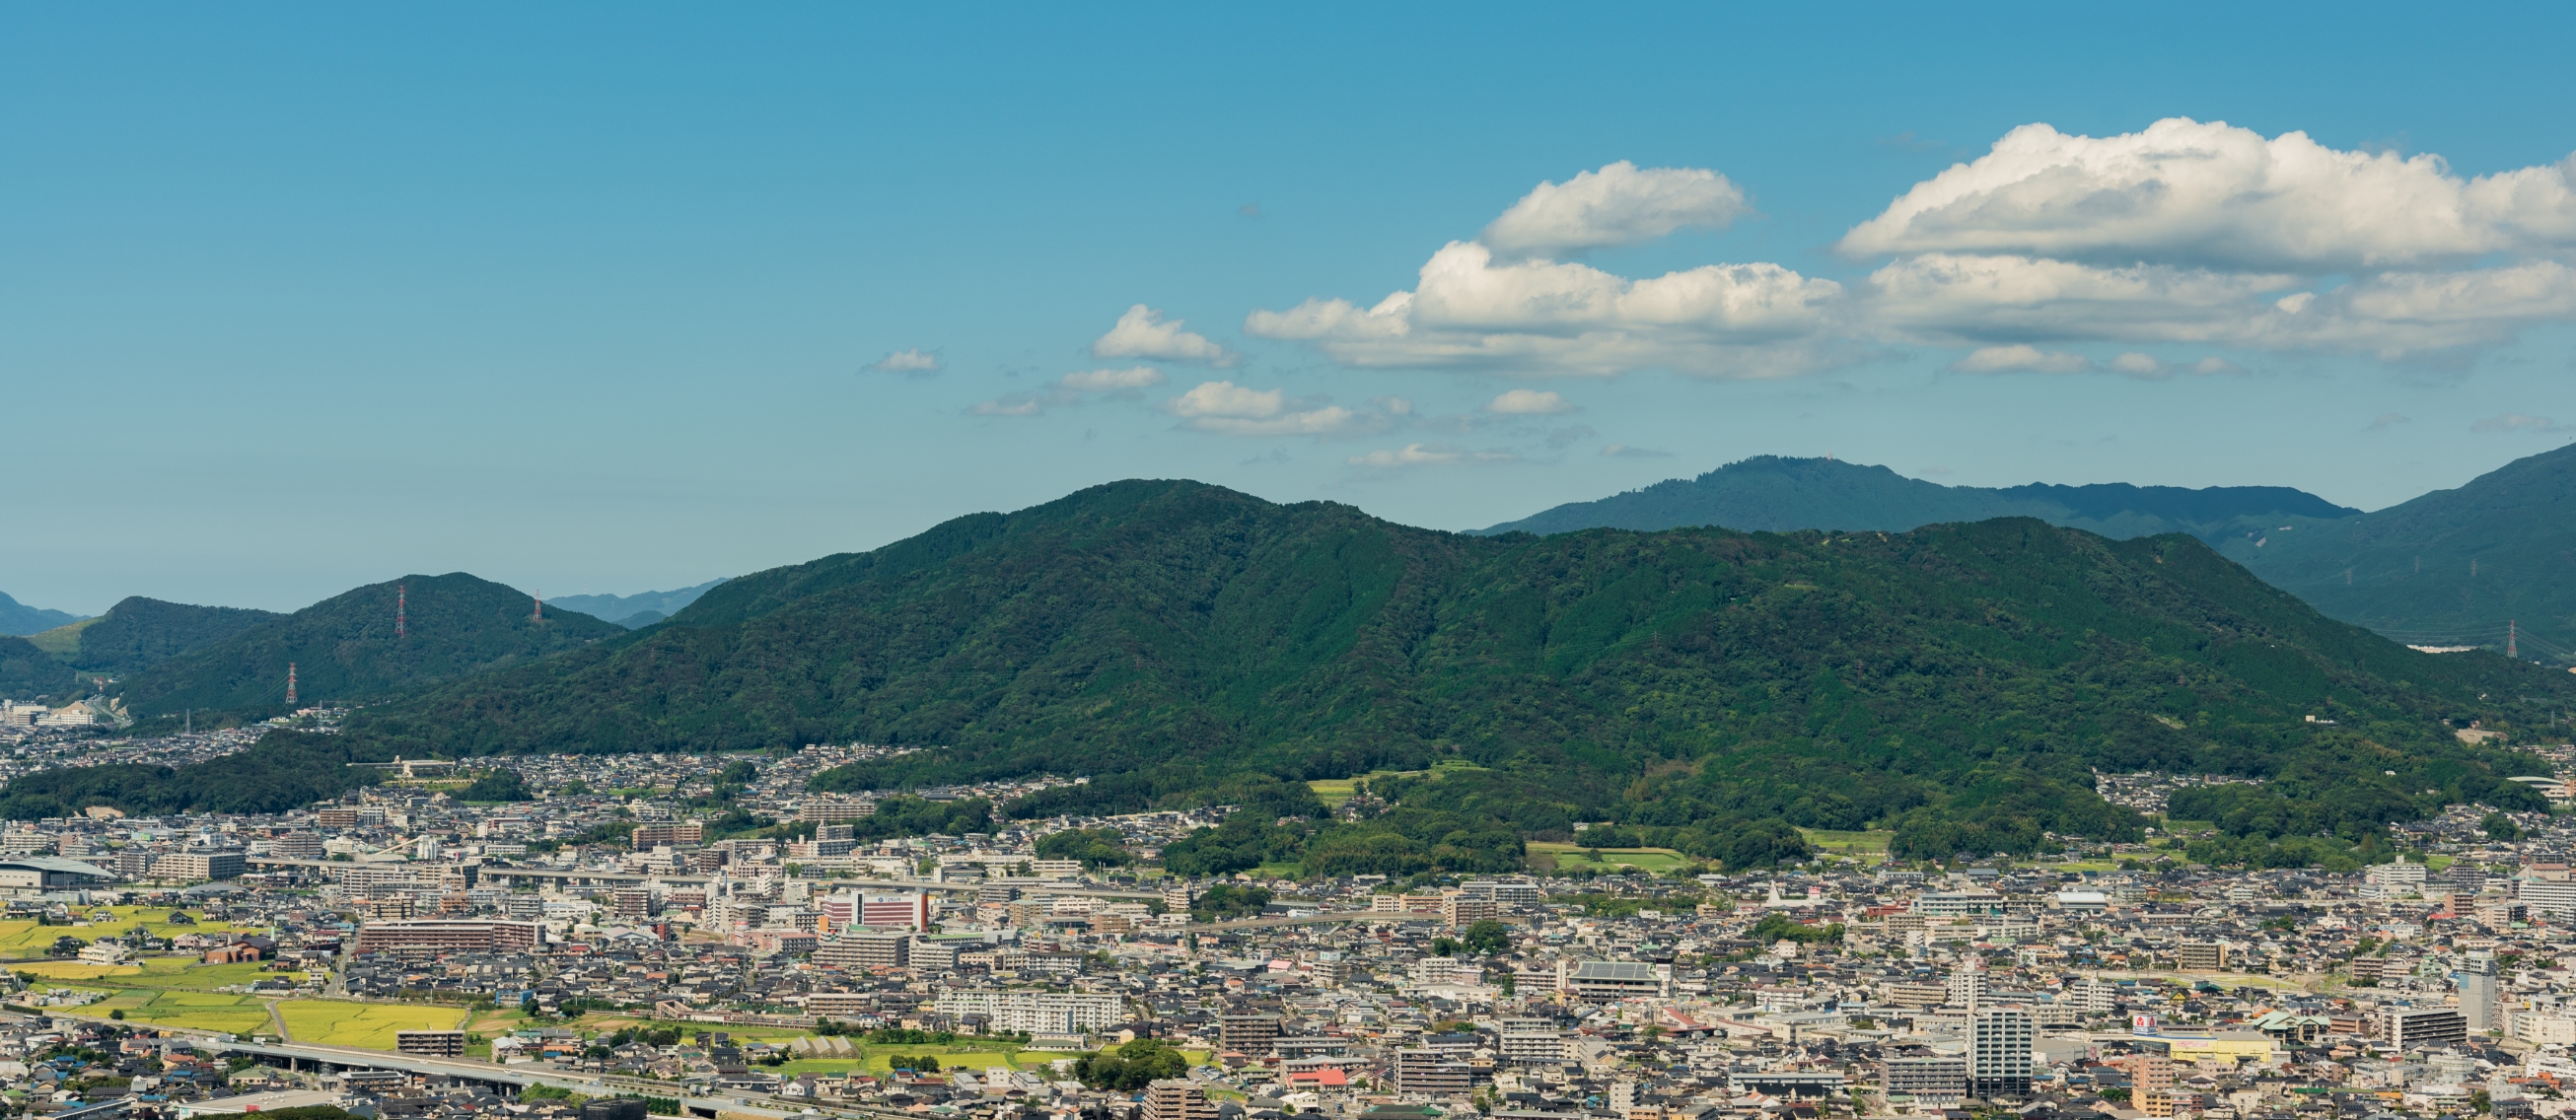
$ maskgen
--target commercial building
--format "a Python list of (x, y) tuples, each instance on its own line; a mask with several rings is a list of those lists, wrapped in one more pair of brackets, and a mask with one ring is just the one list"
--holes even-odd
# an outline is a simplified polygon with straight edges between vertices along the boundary
[(1155, 1080), (1145, 1089), (1137, 1114), (1140, 1120), (1215, 1120), (1217, 1113), (1200, 1084), (1184, 1079)]
[(2029, 1094), (2033, 1061), (2034, 1020), (2028, 1012), (2017, 1008), (1980, 1009), (1971, 1016), (1968, 1055), (1970, 1091), (1979, 1097), (2022, 1096)]
[(403, 1054), (443, 1057), (462, 1057), (467, 1043), (466, 1032), (459, 1030), (404, 1030), (396, 1032), (397, 1050)]
[(642, 853), (658, 846), (693, 846), (701, 844), (704, 838), (704, 827), (701, 822), (659, 822), (642, 824), (635, 827), (632, 834), (632, 847)]
[(2456, 1009), (2438, 1007), (2390, 1008), (2383, 1012), (2384, 1036), (2391, 1047), (2400, 1051), (2457, 1046), (2465, 1042), (2468, 1036), (2466, 1020)]
[(1670, 994), (1669, 967), (1639, 962), (1605, 961), (1572, 961), (1558, 961), (1556, 990), (1564, 997), (1593, 1001), (1635, 998), (1668, 998)]
[(1220, 1018), (1220, 1044), (1223, 1050), (1240, 1053), (1250, 1057), (1268, 1056), (1274, 1052), (1276, 1042), (1280, 1036), (1280, 1016), (1265, 1014), (1226, 1014)]
[(891, 894), (868, 894), (861, 897), (858, 920), (862, 925), (885, 928), (905, 928), (925, 933), (931, 929), (932, 904), (929, 894), (908, 892)]
[(18, 856), (0, 860), (0, 893), (13, 896), (34, 895), (81, 888), (113, 881), (117, 876), (108, 870), (80, 861), (56, 856)]
[(1059, 993), (942, 987), (937, 1000), (938, 1011), (951, 1016), (982, 1014), (994, 1029), (1005, 1031), (1089, 1031), (1107, 1027), (1119, 1021), (1123, 1010), (1120, 996), (1106, 993)]
[(370, 922), (360, 928), (352, 955), (412, 951), (431, 954), (465, 952), (479, 953), (533, 951), (544, 944), (544, 927), (541, 923), (503, 921), (419, 920), (411, 921)]
[(1880, 1064), (1881, 1085), (1886, 1093), (1943, 1099), (1963, 1098), (1966, 1094), (1968, 1081), (1968, 1060), (1964, 1057), (1929, 1056), (1885, 1059)]
[(1469, 1092), (1474, 1082), (1474, 1070), (1465, 1060), (1444, 1051), (1426, 1048), (1408, 1048), (1396, 1051), (1392, 1063), (1393, 1083), (1397, 1093), (1443, 1095)]

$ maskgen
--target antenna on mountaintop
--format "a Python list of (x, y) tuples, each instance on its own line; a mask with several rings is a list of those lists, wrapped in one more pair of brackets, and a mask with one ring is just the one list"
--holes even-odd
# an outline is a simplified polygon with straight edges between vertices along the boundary
[(2518, 659), (2518, 621), (2509, 619), (2508, 630), (2508, 643), (2507, 654), (2509, 658)]
[(397, 640), (401, 640), (407, 636), (407, 584), (398, 584), (397, 607)]
[(286, 701), (291, 706), (297, 703), (297, 684), (296, 663), (290, 662), (287, 684)]
[(532, 621), (542, 622), (542, 592), (539, 588), (533, 596), (534, 604), (532, 611)]

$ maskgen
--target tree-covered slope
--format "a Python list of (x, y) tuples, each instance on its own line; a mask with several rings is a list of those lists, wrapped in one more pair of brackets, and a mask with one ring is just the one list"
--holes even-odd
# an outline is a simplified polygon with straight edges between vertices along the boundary
[(102, 616), (39, 636), (39, 643), (55, 634), (63, 635), (62, 648), (54, 651), (63, 661), (85, 672), (128, 677), (174, 657), (201, 649), (260, 624), (286, 617), (270, 611), (177, 604), (141, 597), (127, 597)]
[(60, 704), (85, 693), (84, 684), (76, 672), (24, 638), (0, 635), (0, 698), (25, 701), (41, 698)]
[(2282, 514), (2331, 519), (2358, 513), (2296, 489), (2281, 487), (2214, 487), (2202, 489), (2114, 484), (2075, 486), (2036, 484), (2007, 488), (1954, 487), (1900, 476), (1886, 468), (1824, 459), (1759, 456), (1688, 479), (1675, 479), (1595, 501), (1571, 503), (1482, 531), (1488, 535), (1514, 531), (1549, 534), (1604, 527), (1644, 530), (1713, 525), (1754, 532), (1808, 529), (1904, 531), (1929, 524), (2022, 515), (2119, 539), (2180, 532), (2215, 541)]
[(2361, 624), (2413, 644), (2482, 646), (2503, 650), (2509, 621), (2520, 626), (2520, 655), (2564, 667), (2576, 663), (2576, 445), (2514, 461), (2455, 489), (2439, 491), (2360, 517), (2330, 521), (2286, 520), (2267, 531), (2223, 542), (2221, 549), (2268, 581), (2294, 592), (2328, 615)]
[[(157, 663), (123, 682), (120, 694), (139, 717), (168, 716), (189, 709), (264, 714), (283, 709), (289, 664), (295, 665), (300, 704), (361, 702), (502, 669), (624, 633), (622, 628), (582, 614), (549, 612), (542, 621), (531, 619), (533, 601), (525, 593), (463, 573), (412, 577), (357, 588), (294, 613), (264, 620), (195, 650)], [(406, 636), (396, 638), (396, 587), (408, 586)]]
[(2034, 781), (2080, 801), (2092, 767), (2250, 773), (2331, 785), (2383, 817), (2417, 812), (2429, 796), (2522, 800), (2495, 769), (2523, 766), (2457, 743), (2443, 718), (2512, 727), (2571, 697), (2570, 680), (2497, 659), (2424, 656), (2326, 618), (2184, 536), (2115, 541), (2020, 518), (1905, 533), (1754, 535), (1714, 529), (1476, 537), (1411, 530), (1326, 502), (1283, 506), (1195, 483), (1132, 481), (1012, 514), (975, 514), (879, 550), (748, 576), (722, 586), (658, 629), (543, 663), (469, 680), (352, 719), (352, 740), (407, 754), (561, 750), (695, 750), (857, 740), (944, 748), (831, 780), (847, 787), (1048, 772), (1098, 775), (1087, 796), (1136, 804), (1251, 775), (1301, 780), (1468, 761), (1492, 776), (1459, 781), (1532, 833), (1578, 821), (1698, 814), (1701, 823), (1772, 817), (1824, 828), (1886, 823), (1964, 795), (2009, 802)]

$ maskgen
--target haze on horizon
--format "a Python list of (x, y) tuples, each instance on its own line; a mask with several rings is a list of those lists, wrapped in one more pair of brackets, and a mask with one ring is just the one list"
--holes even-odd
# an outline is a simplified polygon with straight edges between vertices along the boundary
[(1472, 529), (1762, 454), (1835, 456), (1949, 484), (2284, 485), (2373, 510), (2563, 444), (2576, 429), (2576, 78), (2553, 57), (2572, 20), (2563, 7), (2495, 6), (2389, 33), (2351, 9), (2168, 7), (2146, 17), (2027, 6), (1957, 14), (1502, 8), (1112, 9), (390, 9), (285, 4), (223, 9), (10, 8), (0, 22), (0, 135), (17, 173), (0, 178), (0, 378), (11, 423), (0, 457), (17, 518), (0, 539), (0, 590), (30, 605), (96, 615), (124, 595), (287, 611), (370, 580), (461, 570), (553, 596), (669, 589), (895, 540), (962, 513), (1024, 507), (1118, 477), (1190, 477), (1279, 500), (1332, 499), (1411, 525)]

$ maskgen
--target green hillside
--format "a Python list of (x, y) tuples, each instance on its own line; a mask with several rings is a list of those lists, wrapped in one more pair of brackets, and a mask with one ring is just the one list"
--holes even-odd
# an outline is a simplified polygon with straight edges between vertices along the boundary
[[(296, 666), (300, 704), (361, 702), (509, 667), (624, 633), (620, 627), (580, 614), (550, 612), (542, 622), (531, 620), (532, 599), (513, 589), (459, 572), (441, 576), (415, 576), (354, 589), (289, 615), (274, 616), (189, 652), (159, 662), (122, 682), (119, 693), (138, 717), (171, 716), (188, 709), (262, 715), (284, 710), (288, 665)], [(396, 639), (396, 585), (408, 585), (407, 635)], [(237, 618), (198, 616), (201, 625), (227, 625)], [(89, 649), (95, 627), (83, 633), (83, 650)]]
[(2007, 488), (1954, 487), (1901, 476), (1886, 468), (1824, 459), (1757, 456), (1687, 479), (1674, 479), (1600, 500), (1567, 504), (1481, 531), (1487, 535), (1516, 531), (1550, 534), (1602, 527), (1644, 530), (1713, 525), (1749, 531), (1820, 529), (1898, 532), (1936, 523), (1976, 521), (2009, 516), (2030, 517), (2119, 539), (2179, 532), (2215, 542), (2288, 515), (2333, 519), (2359, 513), (2287, 487), (2214, 487), (2201, 489), (2113, 484), (2074, 486), (2036, 484)]
[[(2238, 814), (2250, 823), (2295, 819), (2328, 841), (2248, 835), (2248, 859), (2364, 859), (2384, 842), (2384, 825), (2459, 799), (2528, 807), (2536, 796), (2503, 778), (2544, 764), (2455, 739), (2448, 724), (2475, 719), (2529, 742), (2576, 693), (2576, 680), (2491, 656), (2426, 656), (2324, 617), (2184, 535), (2120, 541), (2016, 518), (1890, 534), (1749, 534), (1713, 529), (1479, 537), (1408, 529), (1327, 502), (1283, 506), (1193, 482), (1103, 485), (1027, 511), (966, 516), (884, 548), (746, 576), (720, 586), (662, 625), (365, 709), (329, 739), (293, 736), (167, 779), (108, 767), (22, 779), (0, 813), (49, 816), (94, 800), (178, 805), (221, 785), (245, 808), (265, 795), (244, 774), (289, 772), (294, 758), (777, 748), (850, 740), (934, 748), (818, 778), (822, 788), (888, 788), (1044, 772), (1094, 779), (1001, 809), (1014, 816), (1227, 802), (1256, 808), (1166, 854), (1205, 871), (1298, 860), (1310, 871), (1492, 870), (1519, 864), (1522, 839), (1565, 839), (1576, 821), (1619, 823), (1587, 841), (1666, 846), (1731, 866), (1755, 866), (1806, 851), (1795, 828), (1895, 827), (1900, 855), (2035, 850), (2057, 836), (2134, 837), (2143, 822), (2091, 795), (2092, 769), (2242, 773), (2304, 814)], [(1370, 791), (1398, 807), (1361, 825), (1270, 823), (1324, 815), (1304, 781), (1428, 769), (1436, 778), (1376, 778)]]
[(26, 639), (13, 636), (0, 636), (0, 698), (25, 701), (46, 698), (57, 705), (86, 693), (85, 684), (74, 671)]
[(171, 658), (206, 647), (262, 623), (286, 617), (269, 611), (171, 603), (142, 597), (130, 597), (117, 603), (105, 615), (34, 636), (31, 640), (81, 671), (122, 677), (138, 673)]
[(2266, 580), (2293, 592), (2328, 614), (2418, 645), (2479, 645), (2502, 651), (2509, 621), (2520, 625), (2520, 655), (2562, 667), (2576, 665), (2576, 445), (2511, 462), (2456, 489), (2439, 491), (2361, 517), (2332, 521), (2285, 519), (2265, 531), (2224, 542), (2221, 549)]

